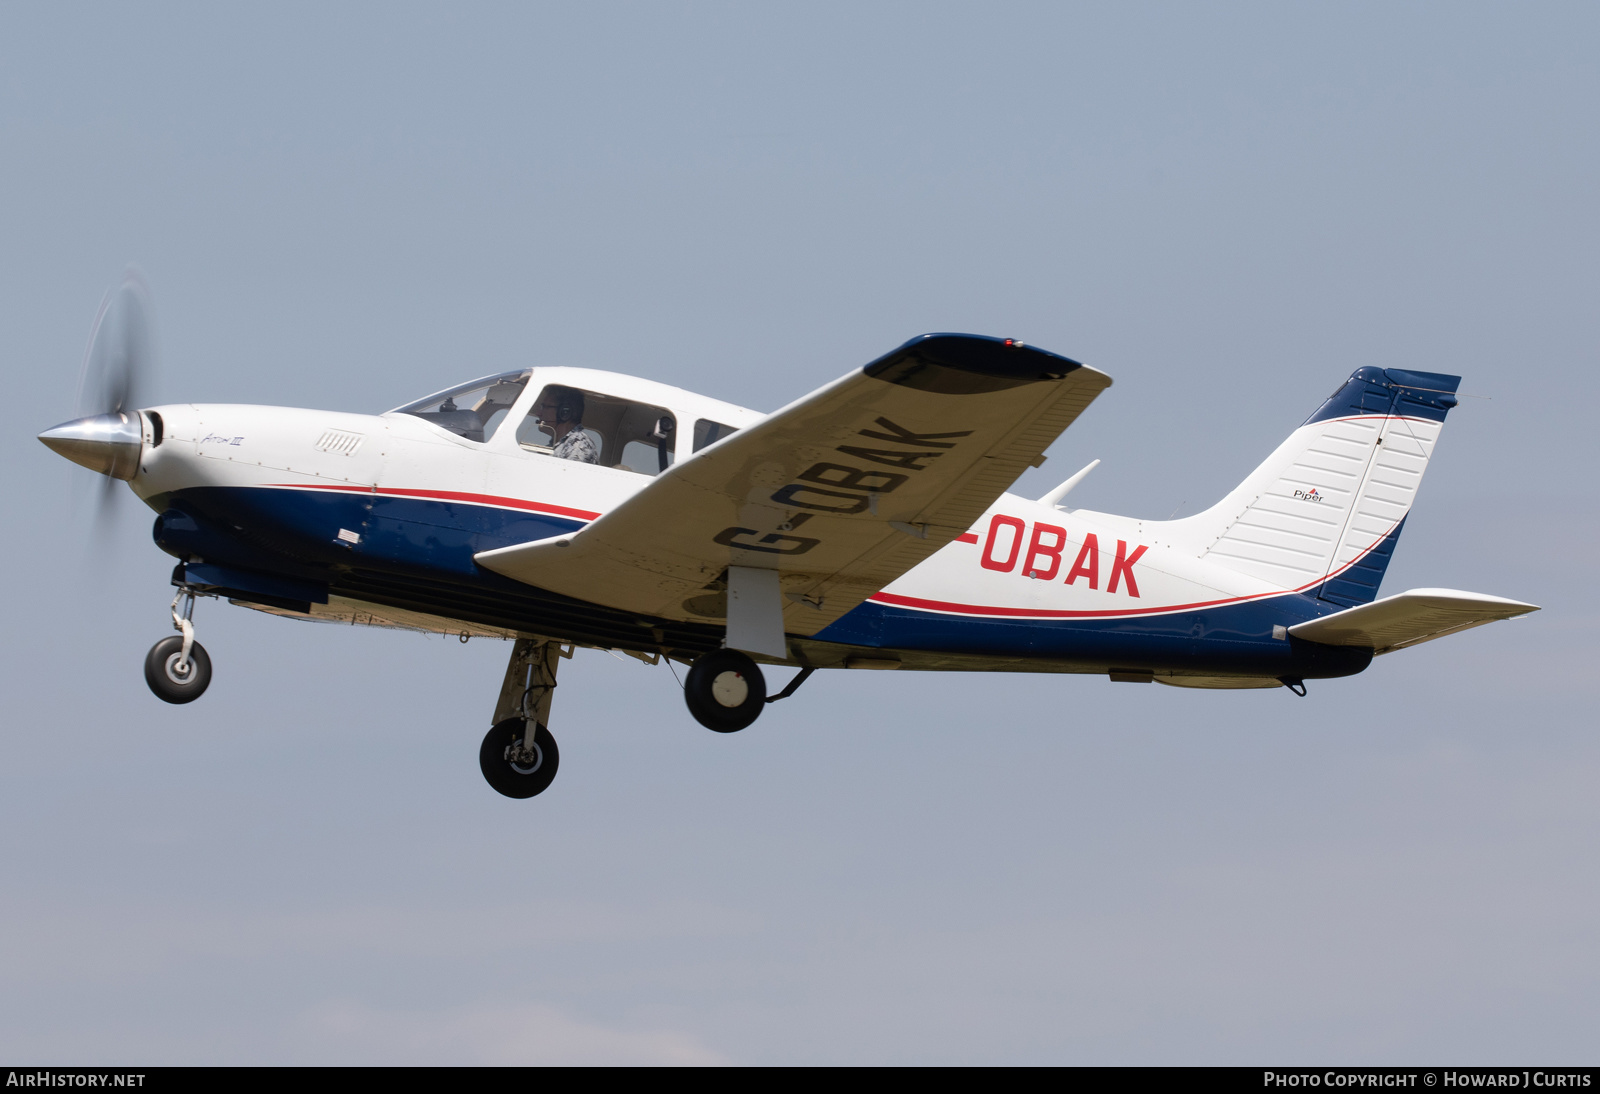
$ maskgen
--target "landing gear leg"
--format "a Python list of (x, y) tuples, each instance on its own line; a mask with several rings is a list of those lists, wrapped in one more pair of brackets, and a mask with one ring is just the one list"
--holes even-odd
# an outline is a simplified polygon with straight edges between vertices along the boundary
[(528, 798), (543, 792), (553, 781), (560, 761), (556, 741), (546, 728), (556, 683), (558, 659), (571, 656), (571, 649), (545, 639), (519, 638), (515, 643), (494, 714), (494, 723), (480, 747), (480, 766), (486, 780), (495, 791), (512, 798)]
[(211, 662), (205, 648), (195, 640), (192, 618), (196, 594), (189, 588), (181, 587), (172, 604), (173, 626), (180, 634), (157, 641), (145, 658), (144, 673), (148, 686), (157, 697), (171, 704), (185, 704), (199, 698), (207, 690), (212, 674)]

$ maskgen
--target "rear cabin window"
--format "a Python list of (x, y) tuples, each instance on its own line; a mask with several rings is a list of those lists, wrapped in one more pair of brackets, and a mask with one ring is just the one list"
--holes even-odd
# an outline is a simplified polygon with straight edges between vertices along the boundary
[(666, 408), (563, 385), (547, 385), (540, 393), (532, 409), (516, 430), (519, 442), (525, 449), (541, 454), (654, 476), (675, 462), (676, 417)]
[(494, 432), (527, 384), (531, 372), (521, 371), (478, 380), (399, 408), (397, 412), (411, 414), (448, 430), (471, 441), (482, 442)]
[(706, 419), (698, 419), (695, 425), (693, 441), (693, 451), (696, 452), (720, 439), (738, 431), (734, 427)]

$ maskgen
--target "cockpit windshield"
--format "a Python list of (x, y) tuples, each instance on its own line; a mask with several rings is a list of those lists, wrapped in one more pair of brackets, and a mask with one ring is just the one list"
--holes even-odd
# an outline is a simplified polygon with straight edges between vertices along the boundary
[[(666, 471), (677, 460), (677, 415), (669, 407), (588, 388), (554, 383), (543, 384), (517, 421), (501, 429), (509, 410), (521, 399), (536, 370), (523, 370), (486, 377), (427, 397), (389, 412), (413, 415), (478, 444), (493, 439), (498, 431), (514, 437), (524, 452), (650, 476)], [(693, 429), (693, 452), (737, 430), (731, 426), (700, 418)]]
[(482, 442), (492, 435), (528, 382), (530, 371), (524, 370), (481, 379), (398, 408), (394, 412), (411, 414), (448, 430), (471, 441)]

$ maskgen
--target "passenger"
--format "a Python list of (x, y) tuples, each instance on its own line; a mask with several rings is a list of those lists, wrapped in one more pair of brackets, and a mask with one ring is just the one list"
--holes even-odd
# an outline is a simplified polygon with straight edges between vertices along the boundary
[(536, 411), (540, 426), (552, 434), (552, 456), (594, 464), (598, 463), (599, 454), (593, 440), (581, 426), (585, 403), (582, 391), (552, 384), (543, 391)]

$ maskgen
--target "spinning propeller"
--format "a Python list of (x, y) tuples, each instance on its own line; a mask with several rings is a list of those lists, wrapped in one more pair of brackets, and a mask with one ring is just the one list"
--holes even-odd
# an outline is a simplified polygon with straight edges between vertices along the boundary
[(66, 458), (108, 476), (98, 502), (104, 514), (115, 490), (114, 480), (131, 480), (138, 470), (144, 427), (136, 402), (147, 389), (155, 365), (148, 290), (136, 271), (130, 269), (121, 284), (107, 293), (97, 313), (81, 371), (77, 409), (79, 417), (38, 434), (44, 444)]

